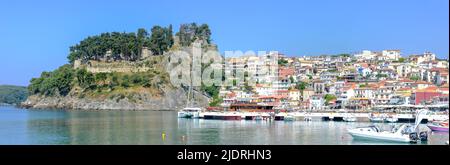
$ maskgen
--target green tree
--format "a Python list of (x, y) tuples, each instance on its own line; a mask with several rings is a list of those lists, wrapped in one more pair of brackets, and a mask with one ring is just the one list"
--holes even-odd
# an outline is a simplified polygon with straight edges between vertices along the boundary
[(301, 81), (298, 83), (297, 82), (296, 88), (301, 91), (305, 90), (308, 85), (308, 83)]
[(184, 24), (180, 25), (179, 33), (178, 31), (176, 34), (176, 36), (178, 36), (180, 40), (180, 44), (183, 46), (190, 46), (192, 42), (193, 42), (197, 39), (200, 39), (205, 41), (209, 44), (211, 41), (211, 30), (210, 30), (208, 25), (207, 24), (203, 24), (199, 26), (195, 23), (192, 23), (188, 24)]
[(117, 73), (113, 72), (112, 74), (111, 72), (111, 80), (109, 86), (110, 89), (114, 89), (116, 87), (120, 85), (119, 79), (119, 75)]
[(293, 83), (295, 82), (295, 80), (292, 76), (288, 77), (290, 78), (290, 82)]
[(96, 82), (100, 82), (102, 85), (106, 83), (105, 82), (107, 78), (107, 74), (105, 73), (97, 73), (95, 76), (95, 78)]
[(74, 78), (74, 72), (71, 66), (69, 65), (63, 65), (54, 71), (50, 72), (43, 72), (41, 73), (41, 77), (32, 79), (28, 88), (31, 94), (40, 94), (49, 96), (60, 95), (64, 96), (68, 94), (70, 91), (72, 87), (72, 82)]
[(420, 77), (416, 75), (414, 75), (410, 77), (411, 80), (416, 81), (420, 80)]
[(288, 62), (287, 60), (283, 59), (279, 59), (278, 61), (278, 65), (285, 66), (287, 66)]
[(92, 88), (95, 82), (95, 79), (93, 74), (89, 72), (85, 69), (78, 69), (76, 72), (76, 76), (79, 86), (85, 89), (87, 89)]
[(122, 79), (121, 86), (125, 88), (131, 87), (130, 86), (130, 80), (129, 75), (124, 75)]
[(336, 96), (331, 94), (326, 94), (324, 97), (324, 98), (326, 102), (327, 103), (332, 100), (336, 99)]
[(151, 30), (152, 32), (150, 40), (151, 48), (152, 52), (157, 55), (162, 55), (164, 52), (165, 50), (166, 52), (173, 43), (173, 39), (171, 33), (172, 33), (170, 28), (172, 27), (166, 28), (165, 28), (158, 26), (154, 26)]

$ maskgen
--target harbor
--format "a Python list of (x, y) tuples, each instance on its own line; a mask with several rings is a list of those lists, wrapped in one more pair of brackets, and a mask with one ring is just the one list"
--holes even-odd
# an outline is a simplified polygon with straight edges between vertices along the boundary
[[(206, 108), (206, 111), (199, 108), (195, 111), (190, 111), (195, 117), (193, 118), (228, 120), (277, 120), (296, 121), (302, 121), (311, 119), (316, 120), (330, 121), (373, 122), (388, 122), (392, 123), (399, 122), (414, 122), (416, 117), (415, 112), (426, 108), (428, 111), (424, 117), (422, 122), (426, 123), (430, 121), (443, 121), (449, 119), (448, 109), (448, 105), (430, 105), (426, 106), (422, 105), (382, 105), (371, 108), (370, 112), (340, 109), (335, 110), (311, 111), (306, 110), (290, 112), (283, 110), (277, 112), (272, 109), (246, 109), (245, 106), (243, 110), (223, 110), (211, 108)], [(187, 117), (178, 115), (178, 117)], [(186, 118), (192, 117), (191, 115)]]
[[(267, 120), (271, 119), (276, 120), (283, 120), (286, 118), (292, 118), (297, 121), (302, 121), (309, 117), (310, 117), (314, 120), (333, 121), (344, 121), (344, 118), (348, 116), (352, 116), (356, 118), (356, 121), (361, 122), (370, 122), (370, 117), (371, 113), (350, 113), (328, 112), (285, 112), (276, 114), (272, 113), (262, 112), (199, 112), (199, 118), (206, 119), (212, 119), (235, 120), (257, 120), (258, 117), (262, 117), (263, 120)], [(409, 122), (414, 121), (415, 117), (414, 114), (395, 114), (394, 117), (398, 119), (398, 122)], [(448, 115), (442, 114), (429, 114), (424, 120), (424, 122), (438, 120), (444, 120), (448, 119)], [(384, 120), (382, 121), (389, 122)], [(288, 120), (291, 121), (291, 119)]]

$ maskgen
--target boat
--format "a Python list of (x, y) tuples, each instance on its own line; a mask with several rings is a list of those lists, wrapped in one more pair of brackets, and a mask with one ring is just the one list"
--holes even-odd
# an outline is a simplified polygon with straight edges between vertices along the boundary
[(242, 119), (242, 115), (238, 113), (234, 112), (235, 113), (226, 112), (225, 113), (221, 113), (207, 114), (204, 115), (204, 119), (208, 119), (223, 120), (240, 120)]
[(295, 119), (295, 117), (291, 115), (288, 115), (284, 117), (284, 121), (294, 121)]
[(385, 118), (385, 121), (392, 123), (398, 122), (398, 118), (394, 116), (389, 117)]
[(417, 112), (415, 125), (406, 124), (402, 124), (395, 127), (390, 131), (382, 131), (379, 127), (375, 126), (361, 127), (350, 129), (349, 128), (348, 133), (354, 138), (360, 138), (372, 140), (376, 140), (396, 142), (410, 142), (425, 141), (428, 139), (428, 135), (426, 131), (419, 133), (419, 137), (416, 131), (418, 126), (426, 114), (427, 110), (421, 110)]
[(427, 124), (427, 128), (428, 126), (432, 131), (447, 132), (449, 131), (448, 120), (447, 121), (441, 122), (434, 122), (430, 124)]
[(201, 108), (192, 108), (186, 107), (188, 108), (184, 108), (177, 113), (179, 118), (199, 118), (201, 110)]
[(331, 121), (334, 120), (334, 116), (330, 116), (327, 118)]
[(385, 121), (385, 117), (381, 116), (383, 115), (376, 114), (378, 115), (372, 114), (369, 115), (369, 120), (372, 122), (384, 122)]
[(177, 114), (178, 116), (178, 118), (199, 118), (200, 116), (200, 111), (201, 113), (202, 109), (197, 107), (192, 107), (192, 103), (190, 99), (191, 97), (191, 92), (193, 95), (192, 88), (192, 81), (191, 84), (189, 86), (188, 94), (187, 98), (186, 107), (181, 110), (179, 110)]
[(391, 131), (383, 131), (379, 128), (376, 126), (362, 127), (348, 130), (349, 133), (352, 137), (357, 138), (361, 138), (373, 140), (393, 141), (394, 142), (413, 142), (417, 140), (411, 137), (408, 131), (411, 128), (407, 126), (409, 125), (403, 124), (398, 128)]
[(357, 119), (354, 115), (347, 113), (346, 114), (343, 118), (344, 121), (349, 122), (356, 122), (357, 120)]
[(345, 116), (347, 117), (343, 117), (343, 120), (347, 122), (356, 122), (357, 120), (357, 118), (352, 116)]

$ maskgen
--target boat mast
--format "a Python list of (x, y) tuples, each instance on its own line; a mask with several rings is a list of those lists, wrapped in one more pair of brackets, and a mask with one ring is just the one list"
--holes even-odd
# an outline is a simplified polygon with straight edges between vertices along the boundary
[(188, 96), (186, 104), (186, 107), (188, 107), (192, 105), (190, 101), (190, 97), (192, 90), (192, 65), (193, 58), (193, 56), (190, 64), (189, 64), (191, 67), (190, 67), (191, 69), (188, 71), (190, 71), (189, 74), (189, 85)]

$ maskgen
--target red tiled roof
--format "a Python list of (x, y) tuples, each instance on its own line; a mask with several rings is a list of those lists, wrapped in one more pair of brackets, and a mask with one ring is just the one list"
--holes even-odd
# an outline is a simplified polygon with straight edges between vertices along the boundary
[(409, 87), (406, 87), (398, 89), (398, 91), (402, 91), (411, 90), (411, 88)]
[(431, 84), (431, 83), (424, 81), (419, 80), (421, 81), (416, 81), (415, 84)]

